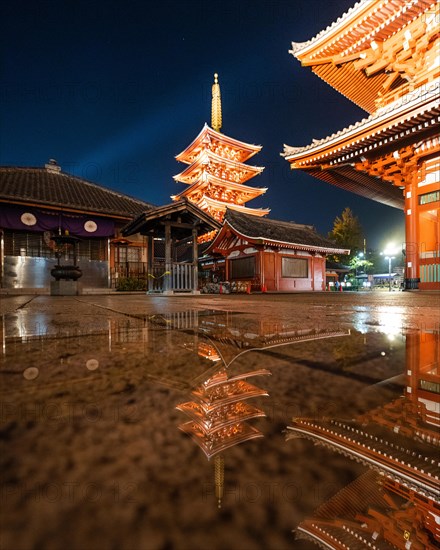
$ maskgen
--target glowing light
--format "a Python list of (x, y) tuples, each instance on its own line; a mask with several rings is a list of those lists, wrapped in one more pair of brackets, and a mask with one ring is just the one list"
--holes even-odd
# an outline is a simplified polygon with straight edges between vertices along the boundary
[(384, 251), (383, 250), (383, 255), (391, 257), (395, 256), (399, 251), (399, 250), (394, 243), (388, 243)]
[(382, 333), (386, 335), (389, 340), (393, 340), (402, 333), (403, 319), (403, 312), (398, 310), (391, 312), (385, 308), (381, 308), (379, 311), (379, 325), (378, 330)]

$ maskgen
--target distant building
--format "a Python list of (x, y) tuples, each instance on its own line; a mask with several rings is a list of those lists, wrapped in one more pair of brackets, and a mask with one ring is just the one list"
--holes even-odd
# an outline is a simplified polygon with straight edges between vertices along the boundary
[(73, 236), (79, 237), (79, 265), (83, 273), (80, 283), (85, 288), (110, 288), (115, 285), (119, 277), (146, 275), (146, 249), (142, 237), (136, 235), (128, 239), (120, 239), (120, 229), (141, 212), (154, 208), (150, 204), (66, 173), (62, 172), (56, 161), (52, 160), (44, 168), (0, 167), (0, 288), (5, 291), (22, 290), (48, 292), (51, 279), (50, 270), (56, 264), (53, 236), (67, 232)]
[(440, 145), (438, 134), (440, 67), (438, 23), (439, 4), (429, 0), (412, 1), (404, 0), (380, 1), (361, 0), (335, 22), (305, 43), (293, 43), (291, 53), (305, 66), (310, 67), (314, 73), (369, 114), (366, 118), (323, 139), (313, 140), (311, 144), (299, 147), (285, 146), (284, 155), (292, 169), (302, 170), (333, 185), (390, 206), (403, 209), (406, 229), (405, 264), (405, 285), (407, 289), (440, 289), (440, 210), (439, 159)]

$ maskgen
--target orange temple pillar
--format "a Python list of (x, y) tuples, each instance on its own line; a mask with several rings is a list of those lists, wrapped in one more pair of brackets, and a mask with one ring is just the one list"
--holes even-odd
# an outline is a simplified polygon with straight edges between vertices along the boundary
[(405, 289), (417, 289), (420, 281), (420, 268), (419, 264), (420, 252), (418, 214), (418, 197), (417, 190), (418, 172), (415, 170), (410, 172), (409, 181), (405, 187), (405, 210), (406, 222), (405, 226), (406, 236), (405, 251), (406, 255), (405, 262)]

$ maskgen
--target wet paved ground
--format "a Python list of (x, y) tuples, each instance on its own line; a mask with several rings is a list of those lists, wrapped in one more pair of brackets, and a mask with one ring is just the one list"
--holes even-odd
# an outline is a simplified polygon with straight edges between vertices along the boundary
[[(311, 543), (295, 541), (292, 530), (326, 500), (364, 472), (366, 467), (305, 440), (286, 441), (283, 432), (293, 417), (352, 419), (403, 395), (408, 364), (408, 334), (434, 334), (438, 344), (440, 294), (434, 293), (367, 292), (318, 294), (175, 297), (151, 297), (143, 295), (58, 297), (0, 296), (1, 463), (2, 549), (182, 549), (260, 549), (315, 548)], [(197, 444), (177, 428), (188, 419), (175, 406), (194, 399), (191, 391), (226, 366), (231, 376), (263, 368), (272, 374), (249, 379), (251, 383), (269, 394), (248, 401), (267, 415), (248, 422), (264, 436), (225, 449), (225, 487), (221, 510), (216, 507), (213, 458), (209, 462)]]

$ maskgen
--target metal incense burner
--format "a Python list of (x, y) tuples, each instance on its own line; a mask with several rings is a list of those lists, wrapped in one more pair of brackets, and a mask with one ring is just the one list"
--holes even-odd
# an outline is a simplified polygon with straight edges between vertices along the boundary
[[(78, 295), (78, 279), (82, 276), (82, 272), (77, 263), (77, 247), (80, 239), (70, 235), (67, 232), (63, 235), (57, 235), (50, 238), (55, 244), (55, 255), (57, 259), (57, 264), (51, 270), (51, 275), (56, 279), (51, 284), (51, 295)], [(61, 259), (69, 250), (73, 250), (73, 265), (61, 265)]]

